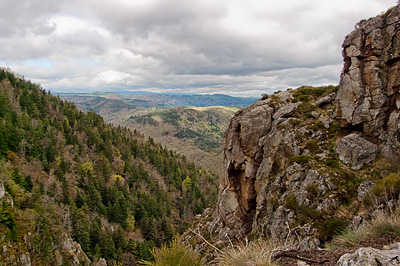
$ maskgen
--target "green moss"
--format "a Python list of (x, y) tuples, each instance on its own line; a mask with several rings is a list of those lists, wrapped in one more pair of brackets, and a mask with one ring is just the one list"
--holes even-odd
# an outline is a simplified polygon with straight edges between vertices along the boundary
[(301, 124), (301, 120), (300, 119), (292, 118), (290, 119), (289, 120), (289, 124), (293, 125), (291, 126), (296, 126)]
[[(308, 129), (313, 131), (317, 131), (321, 130), (324, 131), (326, 130), (322, 122), (318, 121), (315, 123), (313, 123), (307, 126)], [(309, 114), (305, 116), (313, 118), (315, 117), (310, 114)]]
[(318, 193), (319, 192), (318, 187), (316, 184), (311, 184), (305, 187), (306, 191), (312, 195), (315, 195), (315, 197)]
[(335, 86), (329, 85), (331, 86), (322, 86), (320, 87), (304, 86), (297, 88), (293, 94), (294, 98), (294, 101), (299, 101), (297, 100), (303, 101), (307, 101), (311, 98), (315, 99), (329, 94), (332, 92), (337, 90), (338, 88), (339, 87)]
[(294, 210), (298, 209), (299, 205), (299, 204), (294, 194), (291, 194), (287, 196), (285, 200), (285, 206), (286, 208)]
[(315, 209), (307, 207), (301, 207), (298, 209), (298, 213), (296, 218), (296, 222), (299, 224), (304, 224), (310, 222), (315, 223), (322, 218), (322, 213), (319, 211)]
[(318, 141), (314, 139), (307, 141), (305, 147), (305, 148), (313, 153), (320, 153), (323, 151), (320, 148)]
[(289, 163), (292, 164), (295, 162), (299, 164), (303, 164), (308, 163), (308, 162), (310, 159), (310, 157), (306, 155), (294, 155), (296, 156), (292, 156), (289, 160)]
[(303, 102), (299, 105), (298, 106), (295, 112), (295, 115), (299, 118), (303, 117), (307, 118), (311, 118), (313, 117), (311, 113), (312, 111), (316, 110), (316, 106), (307, 101), (308, 102)]
[(339, 161), (336, 159), (326, 159), (324, 162), (325, 165), (332, 167), (338, 168), (339, 166)]

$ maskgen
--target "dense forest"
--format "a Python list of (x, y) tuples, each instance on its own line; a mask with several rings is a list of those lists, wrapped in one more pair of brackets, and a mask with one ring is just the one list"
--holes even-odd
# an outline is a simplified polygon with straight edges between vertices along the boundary
[(50, 94), (37, 85), (5, 69), (0, 69), (0, 203), (0, 244), (9, 243), (9, 248), (29, 253), (33, 265), (57, 265), (60, 261), (65, 265), (70, 265), (70, 258), (63, 245), (65, 238), (72, 237), (81, 247), (90, 260), (106, 259), (109, 265), (133, 265), (140, 259), (151, 259), (150, 249), (171, 240), (175, 234), (183, 232), (192, 218), (216, 199), (217, 177), (205, 170), (198, 169), (183, 156), (170, 151), (150, 138), (146, 138), (138, 132), (106, 124), (100, 116), (91, 111), (86, 113), (79, 111), (73, 103), (64, 101)]

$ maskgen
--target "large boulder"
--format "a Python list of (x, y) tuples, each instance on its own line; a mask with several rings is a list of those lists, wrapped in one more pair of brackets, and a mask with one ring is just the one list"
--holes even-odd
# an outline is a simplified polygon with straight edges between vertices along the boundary
[(396, 243), (391, 250), (381, 250), (369, 247), (365, 248), (361, 248), (357, 249), (354, 253), (348, 253), (341, 256), (337, 263), (337, 266), (367, 266), (365, 265), (372, 266), (396, 266), (400, 265), (400, 243)]
[(350, 164), (352, 169), (357, 170), (361, 169), (366, 163), (369, 163), (376, 159), (378, 149), (377, 145), (365, 139), (358, 134), (349, 134), (341, 139), (336, 149), (337, 152), (341, 161), (346, 164)]

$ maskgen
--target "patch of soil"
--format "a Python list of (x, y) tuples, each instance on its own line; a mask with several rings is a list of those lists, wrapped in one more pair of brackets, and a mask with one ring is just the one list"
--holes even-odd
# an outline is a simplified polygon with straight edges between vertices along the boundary
[(281, 265), (290, 266), (298, 266), (297, 261), (302, 261), (307, 263), (311, 266), (321, 265), (326, 266), (335, 266), (340, 257), (344, 254), (348, 253), (352, 253), (356, 250), (361, 247), (372, 247), (378, 249), (382, 249), (384, 245), (389, 245), (400, 241), (400, 235), (396, 234), (390, 234), (390, 235), (374, 238), (358, 243), (358, 245), (346, 248), (340, 248), (332, 250), (322, 249), (317, 249), (302, 251), (294, 250), (282, 251), (277, 253), (273, 256), (273, 260), (278, 261)]

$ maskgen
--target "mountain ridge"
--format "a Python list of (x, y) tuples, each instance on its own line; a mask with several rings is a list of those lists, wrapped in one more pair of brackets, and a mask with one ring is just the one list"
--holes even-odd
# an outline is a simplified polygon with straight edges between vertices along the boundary
[(128, 104), (134, 105), (138, 107), (174, 107), (193, 106), (197, 107), (218, 106), (233, 106), (244, 107), (259, 99), (254, 97), (237, 97), (221, 94), (165, 94), (159, 93), (137, 94), (102, 93), (64, 93), (58, 95), (64, 99), (69, 100), (69, 97), (102, 97), (108, 99), (113, 99), (120, 100)]

